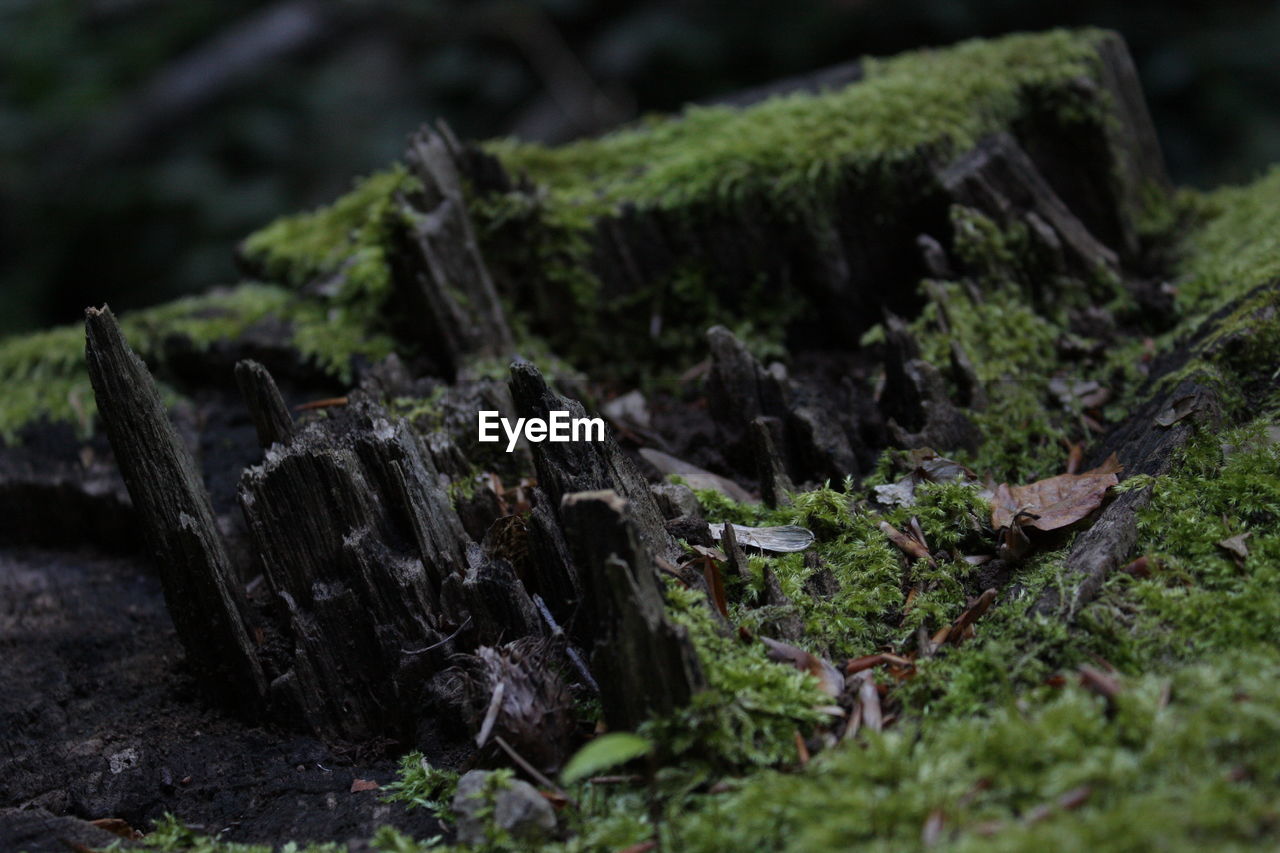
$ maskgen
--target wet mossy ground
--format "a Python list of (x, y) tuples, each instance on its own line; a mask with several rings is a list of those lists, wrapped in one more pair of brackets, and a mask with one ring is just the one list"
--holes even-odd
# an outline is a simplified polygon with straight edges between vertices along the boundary
[[(1280, 446), (1278, 439), (1280, 332), (1274, 285), (1258, 290), (1179, 370), (1213, 378), (1244, 427), (1196, 436), (1164, 477), (1124, 481), (1120, 489), (1153, 488), (1135, 553), (1148, 557), (1149, 575), (1116, 574), (1071, 625), (1030, 612), (1039, 592), (1058, 584), (1069, 539), (1026, 560), (968, 643), (916, 663), (912, 678), (891, 682), (883, 699), (897, 719), (884, 733), (868, 732), (803, 761), (795, 741), (824, 725), (828, 700), (812, 677), (765, 659), (761, 647), (719, 632), (699, 594), (671, 586), (669, 613), (688, 630), (707, 670), (709, 687), (688, 710), (644, 727), (668, 760), (634, 785), (579, 783), (569, 791), (580, 805), (560, 813), (571, 835), (543, 850), (618, 850), (653, 839), (672, 850), (1147, 849), (1270, 849), (1280, 842)], [(699, 204), (728, 206), (759, 193), (776, 194), (802, 214), (848, 164), (879, 164), (927, 145), (962, 146), (1015, 120), (1028, 91), (1094, 75), (1092, 34), (1054, 33), (867, 63), (865, 83), (839, 93), (778, 99), (746, 112), (706, 107), (556, 151), (499, 141), (487, 150), (544, 187), (543, 196), (476, 199), (479, 225), (495, 235), (512, 226), (544, 229), (533, 256), (586, 310), (600, 286), (583, 264), (591, 221), (623, 202), (669, 209)], [(991, 399), (975, 418), (984, 438), (978, 450), (957, 456), (982, 478), (1021, 483), (1061, 472), (1070, 446), (1096, 437), (1081, 407), (1050, 383), (1098, 382), (1113, 393), (1100, 418), (1113, 425), (1154, 389), (1145, 380), (1152, 355), (1193, 334), (1205, 317), (1280, 276), (1280, 171), (1245, 187), (1181, 196), (1150, 219), (1163, 224), (1147, 236), (1175, 258), (1176, 325), (1144, 342), (1141, 312), (1117, 277), (1046, 283), (1025, 256), (1024, 238), (958, 207), (950, 212), (967, 274), (920, 289), (922, 309), (910, 322), (927, 361), (946, 365), (956, 341), (972, 362)], [(978, 569), (961, 558), (991, 539), (980, 483), (921, 486), (916, 507), (882, 511), (867, 502), (868, 488), (899, 476), (888, 453), (872, 477), (804, 491), (775, 511), (700, 494), (709, 520), (802, 525), (816, 532), (816, 553), (840, 590), (828, 598), (808, 591), (814, 570), (798, 555), (751, 558), (746, 577), (729, 581), (730, 620), (757, 634), (780, 616), (799, 616), (811, 651), (837, 661), (895, 647), (955, 620), (975, 590)], [(397, 348), (382, 314), (390, 289), (385, 240), (392, 198), (412, 181), (398, 168), (366, 180), (333, 207), (277, 222), (244, 243), (244, 259), (263, 281), (137, 313), (124, 320), (130, 343), (164, 375), (165, 341), (180, 336), (199, 351), (274, 320), (288, 325), (288, 340), (319, 374), (349, 385), (359, 361), (374, 362)], [(0, 342), (0, 435), (9, 440), (38, 418), (69, 421), (87, 433), (94, 415), (78, 326)], [(882, 520), (903, 528), (914, 515), (931, 544), (953, 559), (906, 564), (878, 527)], [(707, 293), (700, 271), (691, 268), (669, 286), (696, 323), (729, 309)], [(1079, 311), (1100, 304), (1119, 328), (1100, 352), (1081, 359)], [(217, 844), (169, 822), (147, 840), (163, 850), (249, 851), (257, 848)], [(1120, 692), (1105, 698), (1077, 683), (1084, 664), (1114, 671)], [(752, 605), (769, 572), (792, 603), (785, 614)], [(377, 850), (412, 851), (438, 846), (385, 831), (371, 842)], [(759, 346), (783, 353), (777, 316), (761, 321), (751, 315)], [(1084, 101), (1059, 103), (1065, 120), (1096, 121)], [(397, 400), (404, 414), (431, 419), (431, 400)], [(411, 761), (396, 796), (420, 798)], [(1218, 544), (1247, 533), (1245, 557)], [(522, 849), (497, 834), (488, 849)], [(873, 349), (884, 339), (874, 328), (862, 342)], [(1213, 347), (1235, 333), (1238, 345)]]

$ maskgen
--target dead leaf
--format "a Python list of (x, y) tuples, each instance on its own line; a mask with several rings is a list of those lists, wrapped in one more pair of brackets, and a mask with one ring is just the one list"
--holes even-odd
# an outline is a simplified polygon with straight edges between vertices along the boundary
[(994, 601), (997, 594), (995, 588), (985, 590), (978, 598), (972, 601), (969, 605), (949, 627), (935, 636), (933, 644), (937, 646), (947, 642), (958, 647), (967, 637), (972, 626), (989, 608)]
[(143, 838), (143, 834), (135, 829), (125, 820), (118, 818), (103, 818), (90, 821), (91, 824), (98, 828), (128, 840), (135, 840)]
[[(702, 546), (693, 546), (701, 555), (692, 561), (700, 566), (714, 605), (721, 615), (728, 619), (727, 600), (723, 580), (723, 574), (720, 568), (721, 562), (727, 559), (722, 553), (714, 549), (708, 549)], [(718, 559), (713, 555), (720, 555)]]
[(1249, 551), (1245, 541), (1251, 536), (1251, 531), (1247, 531), (1216, 542), (1218, 547), (1222, 548), (1241, 560), (1246, 559), (1249, 555)]
[(1083, 445), (1077, 442), (1070, 445), (1065, 474), (1077, 474), (1083, 461)]
[(1087, 516), (1101, 505), (1108, 489), (1118, 483), (1117, 473), (1123, 470), (1114, 453), (1101, 466), (1081, 474), (1063, 474), (1024, 486), (998, 485), (992, 500), (992, 526), (997, 529), (1009, 528), (1015, 525), (1049, 531), (1068, 526)]
[(881, 521), (879, 527), (895, 546), (911, 557), (918, 559), (926, 559), (932, 566), (936, 564), (926, 544), (912, 536), (902, 532), (886, 521)]
[(1149, 578), (1152, 573), (1151, 561), (1148, 556), (1144, 555), (1135, 559), (1122, 568), (1121, 571), (1138, 578)]
[(916, 487), (923, 482), (943, 483), (956, 481), (971, 482), (976, 480), (976, 474), (969, 468), (953, 460), (938, 455), (931, 448), (912, 450), (910, 456), (913, 468), (905, 477), (895, 483), (873, 487), (875, 500), (883, 506), (914, 506)]
[(355, 793), (365, 791), (377, 790), (380, 786), (375, 781), (362, 779), (354, 779), (350, 789), (350, 793)]
[(1086, 803), (1092, 795), (1092, 787), (1088, 785), (1083, 785), (1070, 790), (1059, 796), (1057, 803), (1058, 807), (1064, 810), (1069, 811), (1075, 810)]
[(798, 760), (801, 767), (806, 766), (810, 760), (810, 752), (806, 743), (799, 730), (795, 731), (795, 741), (797, 750)]
[(649, 840), (640, 842), (619, 850), (618, 853), (649, 853), (658, 847), (658, 842), (655, 840)]
[(889, 653), (879, 653), (852, 659), (846, 663), (845, 670), (846, 675), (852, 675), (862, 671), (886, 664), (902, 667), (914, 667), (914, 662), (907, 658)]
[(327, 398), (311, 401), (294, 406), (294, 411), (307, 411), (332, 407), (339, 407), (348, 405), (349, 399), (347, 396)]
[(760, 640), (768, 648), (767, 657), (776, 662), (789, 664), (803, 672), (807, 672), (817, 679), (822, 690), (832, 697), (838, 697), (844, 690), (844, 677), (835, 667), (823, 658), (790, 644), (762, 636)]

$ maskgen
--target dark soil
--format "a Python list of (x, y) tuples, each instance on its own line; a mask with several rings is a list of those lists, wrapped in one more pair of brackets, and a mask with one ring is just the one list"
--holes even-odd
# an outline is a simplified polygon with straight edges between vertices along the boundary
[(386, 783), (394, 777), (395, 761), (387, 755), (329, 747), (311, 737), (247, 724), (203, 703), (184, 665), (183, 655), (165, 608), (159, 582), (141, 557), (106, 557), (87, 551), (23, 548), (0, 550), (0, 728), (0, 809), (25, 811), (0, 811), (0, 850), (67, 851), (64, 840), (89, 841), (81, 825), (54, 817), (63, 815), (88, 820), (115, 816), (144, 831), (167, 811), (209, 835), (240, 841), (367, 839), (376, 828), (388, 823), (421, 838), (438, 833), (439, 825), (430, 814), (382, 802), (378, 791), (350, 793), (354, 778)]

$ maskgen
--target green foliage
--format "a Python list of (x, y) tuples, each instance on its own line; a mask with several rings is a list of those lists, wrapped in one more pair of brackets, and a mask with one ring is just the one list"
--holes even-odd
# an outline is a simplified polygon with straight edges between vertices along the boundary
[(597, 737), (582, 747), (566, 764), (561, 773), (562, 784), (570, 785), (608, 769), (620, 766), (650, 753), (653, 749), (653, 743), (640, 736), (626, 732), (614, 732)]
[(242, 245), (242, 252), (248, 261), (263, 271), (269, 280), (299, 288), (323, 277), (341, 274), (342, 281), (337, 294), (338, 301), (348, 303), (364, 300), (378, 302), (389, 293), (390, 275), (385, 257), (388, 239), (387, 221), (396, 214), (394, 195), (421, 187), (401, 165), (358, 181), (352, 191), (327, 206), (312, 212), (282, 217), (249, 236)]
[[(1274, 763), (1280, 756), (1280, 689), (1275, 681), (1280, 665), (1273, 656), (1259, 667), (1234, 658), (1217, 666), (1191, 666), (1170, 675), (1133, 680), (1111, 714), (1102, 700), (1073, 687), (1056, 693), (1042, 690), (978, 717), (955, 717), (921, 730), (908, 726), (880, 737), (869, 737), (863, 749), (837, 749), (816, 759), (804, 775), (762, 772), (728, 795), (703, 797), (668, 832), (672, 846), (688, 850), (922, 850), (922, 829), (933, 812), (942, 814), (942, 848), (968, 850), (1202, 849), (1204, 845), (1275, 845), (1277, 828), (1269, 814), (1280, 786)], [(1086, 802), (1073, 812), (1054, 805), (1060, 796), (1087, 787)], [(1032, 817), (1038, 806), (1048, 806), (1045, 818)], [(1175, 698), (1165, 708), (1165, 689)]]
[(1206, 223), (1191, 236), (1183, 265), (1185, 277), (1179, 286), (1179, 303), (1189, 315), (1204, 315), (1231, 298), (1240, 296), (1259, 284), (1280, 279), (1280, 168), (1272, 168), (1265, 176), (1248, 185), (1222, 188), (1207, 195), (1200, 204), (1200, 213)]
[[(796, 201), (799, 210), (814, 192), (833, 188), (853, 167), (906, 156), (923, 145), (938, 145), (952, 151), (962, 150), (983, 134), (1008, 126), (1023, 112), (1025, 93), (1096, 75), (1095, 31), (1012, 36), (985, 42), (967, 42), (946, 50), (908, 53), (886, 60), (866, 60), (864, 80), (858, 85), (823, 94), (776, 97), (744, 111), (723, 107), (689, 107), (677, 117), (649, 120), (619, 132), (554, 149), (506, 140), (487, 146), (511, 169), (549, 187), (555, 200), (601, 213), (622, 202), (675, 209), (709, 202), (713, 206), (766, 195)], [(1067, 103), (1062, 111), (1081, 108), (1080, 103)]]
[(277, 853), (339, 853), (347, 849), (346, 843), (314, 843), (303, 845), (290, 841), (277, 848), (271, 844), (245, 844), (222, 841), (198, 834), (183, 824), (171, 814), (167, 814), (157, 822), (154, 830), (145, 836), (143, 843), (146, 847), (166, 853)]
[(683, 763), (693, 766), (704, 760), (712, 766), (743, 767), (772, 765), (795, 760), (795, 731), (809, 729), (823, 717), (816, 709), (830, 700), (818, 690), (814, 677), (767, 659), (764, 647), (757, 643), (747, 644), (721, 633), (702, 594), (673, 584), (668, 587), (668, 615), (687, 630), (700, 659), (708, 685), (690, 704), (670, 717), (650, 720), (641, 729), (639, 734), (658, 743), (664, 754), (681, 757)]
[(396, 780), (384, 786), (383, 802), (404, 802), (407, 808), (423, 807), (430, 810), (441, 819), (447, 818), (459, 776), (455, 771), (433, 767), (420, 752), (414, 751), (401, 758)]
[[(278, 287), (258, 284), (243, 284), (233, 288), (219, 289), (122, 316), (120, 320), (127, 342), (163, 378), (167, 347), (177, 339), (201, 352), (219, 341), (234, 341), (256, 324), (272, 318), (291, 324), (294, 345), (324, 373), (345, 384), (352, 380), (352, 360), (358, 356), (375, 362), (392, 352), (392, 339), (369, 331), (350, 314), (327, 310), (321, 304), (299, 298)], [(0, 382), (7, 392), (0, 404), (0, 439), (14, 441), (22, 427), (39, 418), (72, 423), (83, 437), (92, 431), (96, 408), (84, 358), (84, 333), (81, 325), (70, 325), (42, 332), (0, 340)]]

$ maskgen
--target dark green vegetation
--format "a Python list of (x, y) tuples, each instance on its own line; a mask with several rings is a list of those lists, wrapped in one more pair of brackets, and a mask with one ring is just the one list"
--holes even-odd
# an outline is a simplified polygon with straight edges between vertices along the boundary
[[(707, 682), (689, 707), (641, 726), (657, 758), (628, 765), (634, 781), (573, 783), (559, 841), (542, 849), (611, 850), (655, 839), (667, 850), (984, 848), (988, 849), (1271, 848), (1280, 832), (1280, 686), (1280, 449), (1275, 369), (1280, 353), (1276, 226), (1280, 187), (1275, 174), (1248, 187), (1163, 199), (1155, 187), (1127, 212), (1143, 225), (1126, 263), (1071, 270), (1018, 222), (1002, 224), (961, 203), (934, 209), (936, 186), (867, 214), (888, 231), (924, 220), (945, 230), (958, 267), (949, 278), (907, 268), (909, 328), (925, 361), (946, 366), (960, 345), (987, 399), (972, 416), (982, 441), (951, 454), (976, 472), (977, 482), (922, 483), (914, 506), (883, 510), (869, 500), (870, 487), (896, 482), (910, 467), (902, 451), (884, 450), (875, 470), (842, 482), (812, 483), (776, 509), (735, 502), (712, 490), (697, 494), (708, 521), (803, 525), (817, 535), (813, 555), (750, 556), (743, 574), (726, 578), (729, 623), (766, 637), (787, 619), (800, 622), (799, 645), (838, 664), (864, 654), (918, 651), (917, 629), (931, 634), (957, 620), (980, 587), (981, 567), (963, 559), (995, 549), (982, 481), (1025, 483), (1062, 472), (1071, 443), (1088, 443), (1097, 418), (1112, 426), (1173, 380), (1196, 376), (1220, 392), (1230, 430), (1201, 429), (1161, 476), (1124, 479), (1117, 490), (1152, 489), (1132, 554), (1146, 556), (1145, 569), (1112, 574), (1099, 596), (1068, 621), (1033, 610), (1041, 593), (1060, 585), (1073, 533), (1048, 541), (1016, 567), (970, 641), (919, 656), (898, 678), (876, 669), (887, 726), (835, 743), (831, 701), (813, 676), (767, 659), (761, 645), (720, 629), (701, 593), (672, 580), (666, 591), (667, 615), (689, 633)], [(638, 379), (658, 388), (667, 369), (692, 363), (710, 321), (739, 318), (758, 353), (791, 354), (799, 337), (825, 325), (819, 290), (715, 279), (716, 252), (670, 239), (668, 268), (628, 288), (601, 280), (601, 221), (712, 233), (760, 216), (822, 232), (853, 200), (904, 187), (934, 159), (949, 160), (989, 133), (1025, 126), (1032, 106), (1052, 130), (1107, 136), (1110, 101), (1079, 81), (1099, 82), (1098, 32), (1021, 37), (870, 64), (865, 83), (818, 97), (781, 97), (744, 112), (700, 108), (563, 150), (494, 143), (486, 148), (520, 184), (469, 187), (474, 214), (523, 348), (549, 345), (592, 375)], [(244, 257), (264, 282), (126, 318), (126, 334), (162, 377), (174, 337), (201, 351), (267, 326), (317, 375), (342, 387), (392, 349), (412, 364), (422, 353), (391, 325), (396, 194), (418, 189), (403, 170), (375, 175), (330, 208), (273, 224), (244, 243)], [(0, 374), (15, 391), (0, 409), (0, 428), (15, 437), (41, 416), (92, 428), (77, 331), (63, 329), (3, 344)], [(409, 755), (391, 797), (447, 813), (453, 776)], [(1162, 323), (1139, 302), (1133, 269), (1155, 270), (1177, 284), (1177, 297)], [(1174, 351), (1212, 315), (1227, 312), (1167, 376), (1145, 383), (1153, 350)], [(159, 850), (250, 850), (205, 841), (170, 821), (149, 838)], [(894, 334), (871, 317), (842, 328), (844, 346), (880, 353)], [(906, 529), (914, 516), (932, 556), (907, 560), (879, 525)], [(384, 832), (372, 842), (380, 850), (426, 850), (443, 844)], [(741, 262), (773, 272), (800, 268), (766, 247)], [(438, 397), (396, 400), (396, 408), (425, 418), (441, 407)], [(1072, 388), (1091, 381), (1111, 392), (1106, 403), (1084, 404)], [(526, 847), (494, 827), (485, 850)], [(821, 566), (836, 592), (812, 592)], [(455, 481), (455, 502), (468, 497), (469, 478)], [(945, 377), (949, 392), (960, 393), (958, 371)], [(1101, 330), (1080, 324), (1092, 307)], [(1133, 191), (1135, 177), (1105, 175)]]

